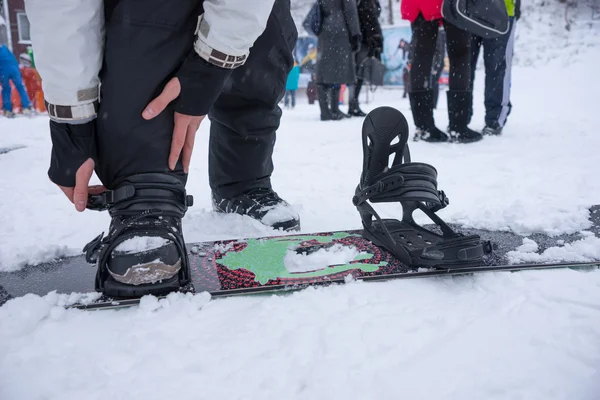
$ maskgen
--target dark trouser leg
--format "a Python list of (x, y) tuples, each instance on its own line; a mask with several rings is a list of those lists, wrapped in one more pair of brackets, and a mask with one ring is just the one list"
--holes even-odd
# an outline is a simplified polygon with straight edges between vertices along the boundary
[(291, 90), (293, 91), (290, 91), (291, 100), (291, 104), (292, 108), (295, 108), (296, 102), (296, 90)]
[(466, 31), (460, 29), (449, 23), (444, 20), (444, 27), (446, 31), (447, 49), (450, 67), (449, 70), (449, 89), (461, 91), (469, 90), (471, 81), (471, 54), (470, 50), (471, 40), (471, 34)]
[(511, 68), (514, 38), (514, 22), (511, 17), (511, 29), (508, 34), (495, 39), (484, 39), (484, 51), (485, 73), (486, 77), (485, 82), (485, 91), (486, 125), (496, 129), (503, 126), (511, 109), (510, 99)]
[(414, 92), (431, 89), (430, 85), (432, 65), (438, 31), (438, 27), (439, 21), (426, 21), (421, 13), (411, 25), (412, 31), (412, 66), (409, 73), (410, 87), (410, 92)]
[(321, 114), (321, 119), (331, 119), (331, 115), (332, 115), (330, 107), (330, 98), (331, 94), (332, 86), (328, 84), (317, 84), (318, 98), (319, 105)]
[[(470, 81), (471, 101), (473, 97), (474, 83), (477, 62), (480, 53), (480, 49), (482, 44), (482, 38), (476, 35), (471, 35), (471, 72)], [(469, 109), (469, 115), (468, 120), (470, 123), (473, 113), (473, 105), (472, 100)]]
[(102, 86), (101, 101), (97, 123), (98, 161), (96, 171), (103, 184), (111, 190), (129, 176), (142, 173), (161, 173), (175, 176), (184, 183), (187, 177), (179, 161), (174, 172), (167, 167), (173, 129), (173, 109), (170, 105), (157, 117), (146, 122), (141, 115), (146, 105), (161, 92), (165, 84), (179, 67), (186, 56), (193, 48), (194, 32), (198, 16), (201, 11), (198, 2), (174, 0), (149, 0), (142, 2), (130, 0), (105, 0), (106, 20), (106, 41), (103, 67), (101, 73)]
[(273, 170), (272, 154), (275, 142), (276, 131), (280, 124), (281, 110), (278, 105), (284, 95), (286, 79), (293, 64), (292, 51), (296, 42), (297, 32), (289, 10), (289, 0), (276, 0), (265, 30), (252, 47), (248, 59), (244, 65), (234, 71), (224, 90), (217, 100), (209, 114), (211, 125), (209, 149), (209, 176), (211, 189), (221, 198), (230, 198), (253, 188), (270, 188), (270, 177)]

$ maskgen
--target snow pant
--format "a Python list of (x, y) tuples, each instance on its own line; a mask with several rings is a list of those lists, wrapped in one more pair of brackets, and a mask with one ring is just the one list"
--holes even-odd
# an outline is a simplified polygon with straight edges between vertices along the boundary
[[(161, 92), (167, 82), (171, 79), (193, 47), (198, 16), (202, 13), (202, 0), (105, 0), (106, 28), (106, 40), (103, 67), (101, 72), (102, 92), (97, 127), (98, 160), (96, 171), (103, 184), (110, 189), (133, 174), (156, 172), (175, 176), (185, 183), (187, 179), (180, 160), (173, 172), (167, 167), (174, 123), (173, 107), (169, 106), (158, 116), (148, 122), (141, 117), (144, 107)], [(252, 47), (246, 63), (234, 71), (208, 115), (211, 122), (208, 161), (210, 187), (220, 197), (229, 198), (253, 188), (270, 186), (270, 179), (273, 169), (272, 154), (281, 114), (278, 104), (284, 95), (287, 76), (293, 65), (292, 51), (296, 42), (297, 32), (290, 13), (290, 0), (276, 0), (265, 30)]]
[[(488, 39), (473, 35), (471, 45), (471, 89), (472, 91), (477, 62), (482, 45), (484, 50), (485, 82), (484, 103), (486, 112), (485, 115), (485, 125), (495, 128), (503, 127), (510, 112), (512, 107), (510, 102), (511, 68), (514, 44), (515, 28), (515, 22), (513, 16), (510, 19), (510, 32), (500, 37)], [(470, 115), (472, 116), (473, 112), (471, 104)]]
[(20, 71), (18, 68), (0, 71), (0, 87), (2, 87), (2, 100), (3, 110), (6, 112), (13, 112), (13, 107), (11, 97), (11, 88), (10, 81), (12, 81), (20, 97), (22, 109), (26, 109), (31, 108), (31, 103), (24, 85)]
[[(414, 92), (426, 90), (431, 90), (431, 76), (432, 66), (439, 26), (439, 20), (427, 21), (420, 13), (416, 20), (411, 23), (412, 35), (411, 47), (412, 51), (412, 57), (410, 73), (410, 92)], [(463, 91), (469, 89), (471, 72), (470, 63), (470, 45), (471, 35), (466, 31), (462, 30), (443, 20), (444, 28), (446, 32), (446, 43), (450, 67), (449, 72), (449, 90)]]

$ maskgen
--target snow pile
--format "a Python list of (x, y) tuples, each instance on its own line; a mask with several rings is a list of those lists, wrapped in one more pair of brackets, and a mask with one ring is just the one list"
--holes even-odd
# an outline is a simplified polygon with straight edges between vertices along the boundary
[(507, 258), (511, 264), (528, 263), (532, 263), (571, 262), (591, 262), (600, 259), (600, 238), (590, 234), (585, 236), (579, 240), (559, 246), (552, 247), (545, 249), (542, 253), (538, 253), (537, 243), (529, 239), (525, 238), (522, 245), (514, 251), (507, 252)]
[(348, 263), (353, 260), (362, 253), (357, 250), (354, 246), (344, 246), (340, 244), (336, 244), (327, 248), (322, 248), (310, 254), (300, 252), (299, 254), (296, 249), (289, 249), (284, 259), (284, 264), (289, 273), (298, 273), (322, 270), (333, 265), (343, 265)]
[(288, 221), (298, 218), (298, 214), (293, 208), (288, 205), (280, 203), (274, 206), (271, 206), (261, 209), (262, 212), (266, 211), (266, 214), (262, 217), (262, 222), (267, 225), (273, 225), (277, 223)]

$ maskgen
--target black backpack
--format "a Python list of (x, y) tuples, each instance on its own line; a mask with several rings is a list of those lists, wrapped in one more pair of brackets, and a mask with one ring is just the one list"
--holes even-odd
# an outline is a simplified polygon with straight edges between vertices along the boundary
[(510, 27), (508, 14), (504, 0), (444, 0), (442, 6), (442, 15), (444, 19), (459, 28), (484, 38), (493, 38), (508, 34)]

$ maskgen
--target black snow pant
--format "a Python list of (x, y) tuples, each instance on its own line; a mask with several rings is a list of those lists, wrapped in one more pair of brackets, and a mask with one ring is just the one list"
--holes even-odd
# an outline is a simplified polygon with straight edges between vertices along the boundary
[[(98, 139), (98, 153), (97, 174), (107, 188), (113, 188), (129, 176), (140, 173), (158, 172), (177, 176), (185, 183), (187, 178), (180, 160), (173, 172), (167, 164), (173, 129), (173, 107), (169, 106), (160, 115), (147, 122), (140, 116), (146, 105), (161, 92), (164, 86), (174, 75), (189, 52), (193, 50), (194, 34), (198, 17), (202, 12), (202, 0), (105, 0), (106, 26), (106, 40), (103, 67), (101, 73), (101, 103), (97, 121)], [(253, 45), (246, 63), (234, 71), (208, 115), (211, 122), (208, 167), (211, 189), (221, 197), (228, 198), (250, 189), (260, 187), (270, 187), (270, 179), (273, 169), (272, 155), (282, 110), (277, 106), (285, 92), (285, 82), (293, 63), (292, 53), (298, 35), (290, 13), (290, 0), (276, 0), (265, 30)], [(194, 158), (206, 155), (194, 154)]]
[[(412, 39), (411, 43), (412, 55), (410, 74), (410, 92), (414, 92), (432, 89), (431, 84), (431, 75), (433, 59), (436, 48), (436, 43), (439, 27), (439, 20), (427, 21), (420, 13), (416, 20), (411, 24), (412, 32)], [(446, 32), (446, 44), (449, 61), (449, 90), (465, 91), (469, 89), (471, 68), (470, 67), (470, 43), (471, 35), (466, 31), (462, 30), (443, 20), (444, 28)]]
[[(472, 91), (477, 62), (480, 52), (481, 46), (483, 46), (484, 52), (485, 80), (485, 121), (486, 125), (495, 129), (503, 127), (510, 112), (512, 107), (510, 100), (511, 70), (514, 42), (515, 23), (514, 18), (510, 17), (510, 32), (497, 38), (488, 39), (473, 35), (471, 45), (471, 68), (471, 89)], [(470, 116), (473, 113), (471, 104)]]

